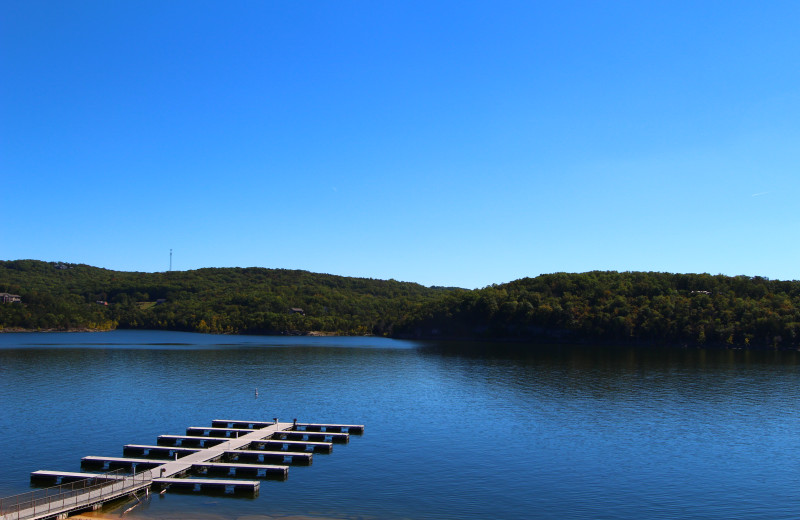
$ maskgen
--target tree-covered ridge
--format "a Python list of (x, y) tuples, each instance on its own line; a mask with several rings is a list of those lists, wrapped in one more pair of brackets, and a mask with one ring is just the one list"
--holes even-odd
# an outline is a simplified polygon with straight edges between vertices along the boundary
[(22, 303), (0, 303), (0, 328), (51, 329), (93, 329), (138, 328), (224, 333), (275, 333), (316, 331), (340, 334), (374, 334), (410, 337), (512, 339), (546, 342), (579, 341), (702, 346), (706, 345), (783, 348), (800, 348), (800, 281), (778, 281), (759, 277), (631, 272), (554, 273), (474, 290), (428, 287), (412, 283), (336, 276), (296, 270), (253, 268), (215, 268), (163, 273), (119, 272), (83, 265), (20, 260), (0, 262), (0, 291), (22, 295)]
[[(83, 265), (50, 263), (31, 260), (0, 261), (0, 291), (22, 295), (23, 305), (0, 305), (0, 326), (31, 329), (120, 328), (139, 328), (224, 333), (270, 333), (317, 331), (344, 334), (390, 334), (394, 323), (423, 304), (438, 298), (444, 291), (412, 283), (345, 277), (294, 270), (256, 268), (212, 268), (189, 271), (158, 273), (119, 272)], [(302, 309), (304, 313), (294, 312), (290, 309)]]
[(397, 331), (407, 335), (429, 337), (469, 337), (534, 339), (545, 341), (607, 341), (646, 344), (745, 346), (800, 348), (800, 281), (779, 281), (758, 277), (642, 272), (590, 272), (578, 274), (558, 273), (523, 279), (474, 291), (457, 291), (444, 296), (441, 300), (425, 308), (423, 313), (404, 323)]

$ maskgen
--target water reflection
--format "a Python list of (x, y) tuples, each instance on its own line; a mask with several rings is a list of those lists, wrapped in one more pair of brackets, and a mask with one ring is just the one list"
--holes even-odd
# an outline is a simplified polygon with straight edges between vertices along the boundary
[(311, 468), (292, 468), (288, 482), (265, 482), (257, 500), (243, 501), (169, 495), (130, 515), (145, 518), (268, 518), (306, 517), (402, 519), (555, 518), (790, 518), (800, 505), (794, 493), (800, 477), (789, 448), (800, 425), (800, 362), (793, 352), (647, 350), (553, 346), (526, 350), (517, 345), (392, 342), (376, 338), (258, 338), (132, 331), (99, 335), (16, 335), (0, 335), (0, 458), (3, 462), (0, 496), (27, 490), (28, 472), (38, 469), (77, 470), (84, 455), (119, 456), (124, 443), (152, 444), (158, 435), (182, 433), (187, 426), (209, 425), (212, 419), (252, 420), (278, 418), (367, 424), (365, 436), (316, 459)]

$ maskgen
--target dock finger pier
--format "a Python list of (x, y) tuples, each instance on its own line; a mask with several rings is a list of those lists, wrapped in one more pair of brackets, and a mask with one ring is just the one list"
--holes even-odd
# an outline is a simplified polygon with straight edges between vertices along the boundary
[(350, 435), (363, 435), (364, 425), (284, 422), (274, 421), (213, 420), (210, 427), (188, 427), (184, 435), (160, 435), (155, 445), (128, 444), (123, 447), (122, 457), (86, 456), (81, 459), (81, 468), (88, 472), (72, 472), (41, 470), (32, 472), (30, 478), (33, 485), (50, 487), (0, 499), (0, 520), (61, 519), (79, 511), (100, 509), (104, 503), (128, 497), (135, 505), (154, 492), (176, 491), (193, 493), (258, 495), (262, 479), (287, 480), (290, 466), (311, 465), (315, 454), (331, 454), (334, 444), (349, 443)]

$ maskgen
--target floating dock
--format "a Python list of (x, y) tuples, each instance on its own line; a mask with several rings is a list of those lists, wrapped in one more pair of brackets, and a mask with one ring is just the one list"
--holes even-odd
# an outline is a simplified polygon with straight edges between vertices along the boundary
[(214, 475), (244, 476), (252, 478), (270, 478), (284, 480), (288, 478), (288, 466), (238, 463), (226, 463), (206, 462), (191, 465), (193, 470), (202, 475)]
[[(348, 443), (350, 434), (363, 435), (364, 425), (355, 425), (277, 422), (213, 420), (211, 427), (188, 427), (185, 435), (160, 435), (156, 445), (124, 445), (122, 457), (85, 456), (81, 460), (81, 466), (86, 469), (115, 470), (102, 474), (40, 470), (32, 472), (30, 479), (33, 485), (56, 485), (49, 488), (0, 499), (0, 520), (63, 519), (71, 514), (88, 509), (98, 509), (106, 502), (143, 493), (149, 495), (151, 489), (220, 494), (258, 494), (261, 479), (287, 479), (290, 465), (311, 465), (314, 453), (331, 453), (333, 443)], [(248, 477), (253, 480), (206, 478), (212, 476)]]
[[(364, 425), (326, 424), (304, 423), (298, 423), (294, 421), (292, 430), (297, 431), (322, 432), (349, 433), (357, 435), (363, 434), (364, 430)], [(239, 421), (237, 420), (217, 420), (212, 420), (212, 427), (217, 428), (240, 429), (253, 429), (262, 428), (268, 426), (273, 423), (265, 422)]]
[(188, 492), (208, 494), (238, 494), (257, 495), (260, 485), (260, 481), (214, 479), (174, 478), (159, 478), (154, 480), (154, 486), (158, 489), (168, 489), (177, 492)]
[(293, 431), (324, 432), (343, 433), (347, 433), (355, 435), (360, 435), (364, 433), (364, 426), (362, 425), (325, 424), (301, 423), (293, 423)]
[(40, 470), (31, 473), (30, 480), (31, 484), (38, 485), (53, 486), (81, 481), (94, 478), (99, 481), (117, 481), (125, 477), (116, 473), (102, 474), (98, 474), (79, 472), (64, 472), (56, 471)]
[[(268, 462), (295, 465), (311, 465), (313, 454), (305, 452), (293, 452), (288, 450), (274, 451), (267, 451), (263, 449), (257, 450), (234, 450), (226, 451), (224, 455), (225, 459), (232, 461), (241, 459), (256, 462)], [(171, 460), (203, 450), (200, 448), (186, 448), (146, 445), (135, 445), (131, 444), (123, 446), (123, 455), (132, 457), (137, 456), (143, 457), (146, 461), (167, 459)], [(304, 446), (308, 443), (299, 443)], [(94, 457), (84, 457), (88, 459)]]
[(142, 445), (128, 444), (123, 447), (123, 455), (128, 456), (141, 456), (147, 458), (156, 458), (173, 459), (177, 456), (179, 457), (202, 450), (202, 448), (192, 448), (168, 447), (155, 445)]
[[(244, 493), (252, 495), (258, 492), (260, 485), (260, 481), (254, 481), (234, 479), (227, 480), (200, 478), (154, 478), (152, 483), (155, 490), (162, 490), (168, 488), (172, 491), (185, 491), (216, 494), (220, 492), (240, 494)], [(72, 483), (94, 479), (99, 482), (118, 481), (125, 479), (124, 475), (110, 474), (98, 474), (75, 472), (77, 473), (41, 470), (31, 473), (31, 484), (55, 486), (53, 485)]]
[(274, 434), (272, 439), (279, 440), (310, 441), (321, 442), (345, 443), (349, 442), (349, 433), (336, 433), (320, 432), (318, 433), (302, 431), (279, 431)]
[(206, 448), (218, 445), (226, 442), (226, 439), (218, 438), (208, 438), (195, 436), (173, 435), (160, 435), (157, 439), (157, 444), (163, 446), (194, 447)]
[(256, 463), (267, 462), (282, 464), (299, 465), (311, 465), (313, 460), (313, 454), (304, 452), (273, 451), (259, 450), (233, 450), (224, 452), (224, 459), (230, 461), (244, 461)]

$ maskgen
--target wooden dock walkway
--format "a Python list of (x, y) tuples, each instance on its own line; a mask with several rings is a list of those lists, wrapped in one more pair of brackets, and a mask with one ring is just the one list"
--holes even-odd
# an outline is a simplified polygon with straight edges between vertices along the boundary
[(244, 491), (258, 493), (259, 481), (200, 478), (184, 478), (192, 471), (208, 474), (231, 474), (260, 478), (287, 478), (289, 466), (264, 464), (264, 462), (280, 461), (284, 463), (310, 465), (313, 453), (330, 453), (333, 442), (348, 442), (350, 433), (363, 434), (363, 425), (329, 425), (291, 422), (237, 421), (214, 420), (211, 427), (189, 427), (186, 436), (164, 435), (158, 437), (158, 445), (126, 445), (122, 451), (127, 455), (138, 455), (143, 458), (85, 456), (81, 463), (83, 467), (144, 469), (132, 475), (61, 472), (40, 470), (31, 473), (31, 484), (62, 482), (60, 486), (0, 499), (0, 520), (34, 520), (50, 518), (62, 519), (81, 510), (100, 508), (104, 503), (144, 491), (148, 493), (152, 486), (180, 490), (224, 493)]
[(239, 450), (247, 446), (252, 442), (270, 438), (278, 432), (292, 428), (292, 423), (273, 423), (260, 429), (252, 430), (245, 434), (193, 453), (188, 454), (173, 461), (165, 462), (151, 470), (154, 478), (168, 478), (177, 475), (184, 475), (191, 469), (193, 464), (198, 464), (220, 459), (224, 456), (226, 451)]
[(152, 480), (149, 475), (124, 476), (118, 479), (98, 478), (91, 478), (60, 486), (57, 494), (51, 496), (35, 492), (26, 493), (15, 497), (0, 499), (0, 520), (20, 520), (53, 518), (64, 519), (71, 513), (88, 509), (98, 509), (104, 503), (137, 493), (144, 489), (149, 489), (152, 484)]

